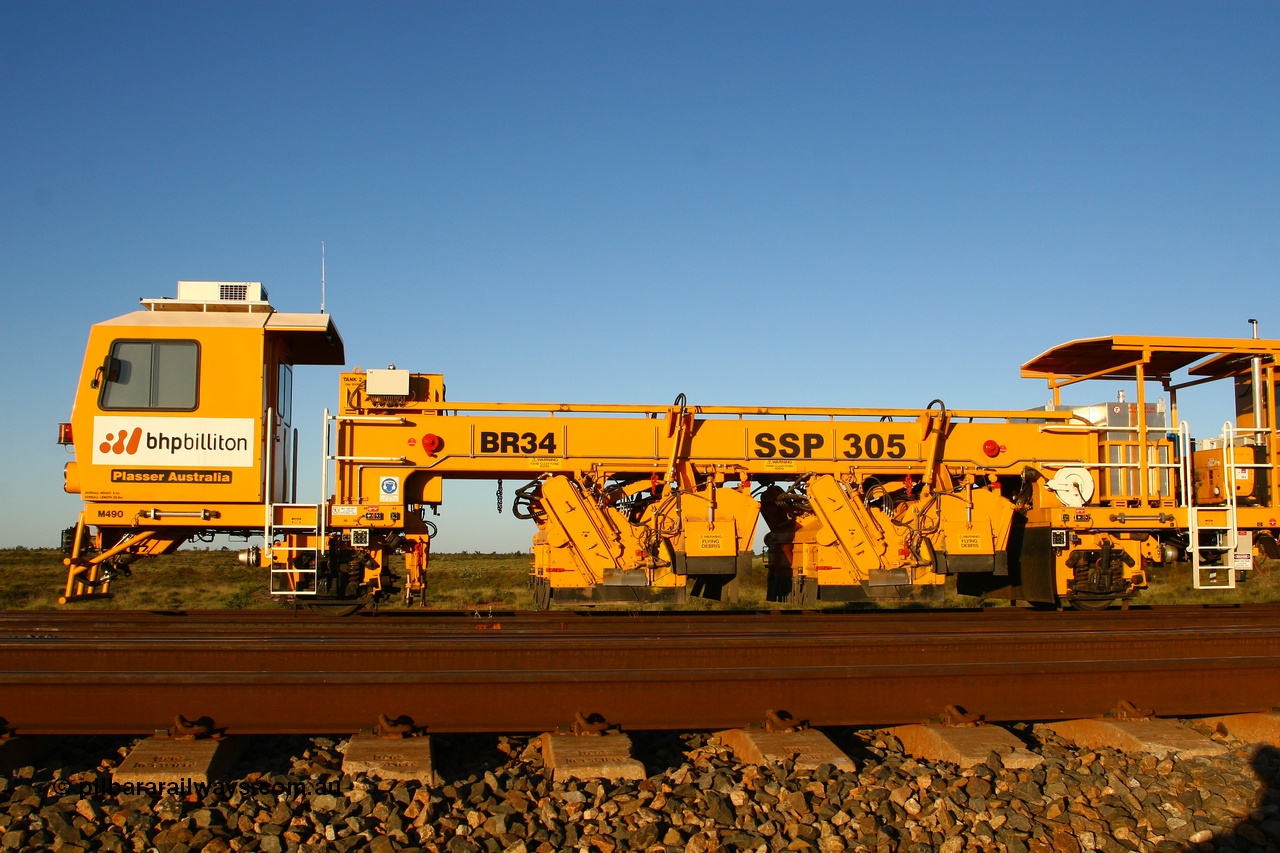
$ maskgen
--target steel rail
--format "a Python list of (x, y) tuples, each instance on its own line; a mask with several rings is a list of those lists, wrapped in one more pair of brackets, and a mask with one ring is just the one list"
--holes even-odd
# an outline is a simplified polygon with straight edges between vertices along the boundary
[(1123, 699), (1170, 717), (1267, 710), (1280, 704), (1280, 606), (1188, 607), (1090, 613), (1047, 613), (1022, 610), (627, 614), (569, 612), (480, 614), (396, 611), (337, 620), (279, 611), (226, 613), (0, 612), (0, 724), (19, 734), (138, 733), (169, 727), (178, 713), (190, 719), (206, 716), (227, 733), (342, 733), (371, 728), (381, 715), (410, 717), (430, 732), (535, 731), (567, 726), (578, 713), (598, 713), (628, 729), (694, 729), (748, 725), (781, 708), (816, 725), (872, 725), (923, 721), (956, 704), (989, 720), (1043, 720), (1106, 715)]

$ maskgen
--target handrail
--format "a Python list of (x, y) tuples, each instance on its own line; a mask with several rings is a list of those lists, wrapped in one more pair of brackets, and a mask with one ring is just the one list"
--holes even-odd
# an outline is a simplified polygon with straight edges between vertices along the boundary
[(327, 474), (330, 449), (330, 410), (326, 407), (323, 412), (321, 446), (320, 492), (318, 506), (318, 556), (322, 556), (327, 553), (327, 518), (329, 504), (327, 494)]
[[(465, 412), (604, 413), (633, 414), (652, 416), (665, 415), (675, 407), (667, 405), (545, 403), (519, 403), (433, 401), (415, 406), (414, 412), (428, 413)], [(695, 415), (762, 416), (784, 417), (807, 416), (831, 418), (873, 418), (878, 421), (885, 417), (915, 418), (931, 410), (927, 409), (888, 409), (880, 408), (795, 406), (791, 407), (690, 405), (686, 408)], [(1078, 416), (1073, 412), (1039, 410), (950, 410), (953, 418), (1039, 421), (1068, 421)]]
[[(1161, 446), (1170, 440), (1167, 428), (1155, 427), (1157, 431), (1164, 430), (1166, 437), (1143, 441), (1141, 437), (1144, 433), (1150, 437), (1153, 427), (1137, 426), (1086, 424), (1064, 424), (1041, 424), (1039, 432), (1062, 432), (1082, 434), (1123, 432), (1136, 434), (1130, 438), (1114, 439), (1100, 435), (1101, 443), (1115, 447), (1149, 449)], [(1179, 431), (1178, 442), (1182, 450), (1180, 462), (1163, 462), (1151, 461), (1147, 452), (1140, 453), (1138, 460), (1131, 462), (1095, 462), (1073, 461), (1066, 464), (1074, 467), (1136, 471), (1141, 478), (1144, 471), (1148, 477), (1158, 471), (1175, 471), (1180, 478), (1184, 499), (1191, 479), (1185, 460), (1189, 455), (1187, 449), (1189, 442), (1182, 433), (1187, 427), (1184, 421)], [(1156, 494), (1148, 494), (1150, 483), (1140, 481), (1140, 494), (1145, 497), (1163, 499), (1167, 497), (1157, 486)], [(1047, 467), (1064, 467), (1064, 464), (1040, 463)], [(1176, 490), (1180, 484), (1174, 483), (1171, 488)]]
[(407, 418), (402, 416), (386, 415), (339, 415), (332, 418), (336, 421), (340, 421), (354, 423), (383, 423), (403, 425), (407, 423)]
[(1181, 470), (1182, 501), (1181, 506), (1186, 509), (1192, 507), (1193, 487), (1193, 476), (1190, 432), (1188, 422), (1184, 420), (1180, 423), (1179, 432), (1179, 443)]
[(264, 461), (263, 480), (264, 524), (264, 548), (269, 550), (271, 546), (273, 515), (273, 491), (272, 487), (274, 431), (274, 408), (269, 406), (266, 410), (266, 416), (264, 426), (264, 436), (265, 450), (263, 456)]
[(1234, 553), (1239, 541), (1238, 528), (1235, 522), (1238, 505), (1238, 500), (1236, 494), (1236, 483), (1235, 442), (1233, 437), (1237, 429), (1229, 422), (1225, 422), (1223, 427), (1224, 479), (1224, 497), (1230, 523), (1229, 540), (1228, 548), (1232, 553), (1232, 568), (1234, 572)]

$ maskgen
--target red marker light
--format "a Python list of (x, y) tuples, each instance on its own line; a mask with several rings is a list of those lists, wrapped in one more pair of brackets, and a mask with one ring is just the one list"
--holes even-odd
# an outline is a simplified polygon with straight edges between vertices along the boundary
[(443, 440), (438, 435), (432, 434), (426, 434), (422, 437), (421, 444), (423, 449), (429, 457), (434, 457), (436, 453), (443, 445)]
[(58, 444), (63, 445), (73, 444), (73, 432), (71, 423), (60, 423), (58, 433)]
[(982, 447), (984, 454), (990, 458), (994, 458), (999, 455), (1002, 449), (1001, 445), (997, 442), (993, 440), (986, 440)]

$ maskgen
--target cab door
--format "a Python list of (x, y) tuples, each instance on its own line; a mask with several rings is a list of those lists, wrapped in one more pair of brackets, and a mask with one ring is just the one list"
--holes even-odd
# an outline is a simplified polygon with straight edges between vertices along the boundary
[(272, 503), (294, 503), (296, 498), (297, 432), (292, 426), (292, 365), (281, 361), (276, 367), (274, 402), (272, 406), (272, 422), (269, 432), (271, 439), (272, 469), (270, 499)]

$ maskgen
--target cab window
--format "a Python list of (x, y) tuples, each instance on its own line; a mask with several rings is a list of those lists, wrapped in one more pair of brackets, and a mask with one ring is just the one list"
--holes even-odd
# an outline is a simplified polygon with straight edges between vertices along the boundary
[(99, 402), (102, 409), (194, 410), (197, 406), (199, 354), (198, 344), (193, 341), (114, 341), (103, 369), (102, 389)]
[(277, 386), (277, 395), (276, 412), (282, 424), (286, 426), (291, 425), (292, 386), (292, 368), (290, 364), (280, 363)]

